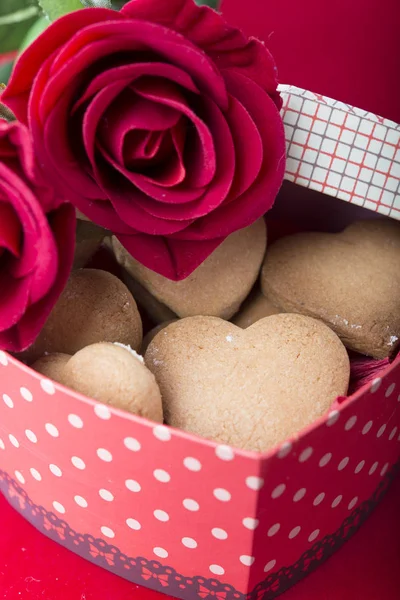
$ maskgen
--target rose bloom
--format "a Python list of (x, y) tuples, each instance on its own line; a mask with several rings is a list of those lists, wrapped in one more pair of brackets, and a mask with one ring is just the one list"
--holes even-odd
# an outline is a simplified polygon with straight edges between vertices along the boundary
[(64, 287), (70, 272), (74, 255), (75, 223), (75, 208), (55, 199), (53, 191), (46, 186), (33, 159), (33, 151), (28, 130), (19, 123), (0, 120), (0, 349), (17, 352), (24, 350), (33, 343)]
[(191, 0), (132, 0), (120, 12), (96, 8), (79, 10), (56, 21), (28, 48), (18, 61), (3, 99), (21, 121), (29, 125), (38, 157), (60, 192), (91, 220), (115, 233), (131, 255), (148, 267), (174, 280), (186, 277), (231, 233), (249, 225), (263, 215), (272, 205), (282, 182), (285, 163), (285, 146), (274, 60), (262, 42), (245, 37), (240, 31), (228, 25), (218, 13), (206, 7), (199, 7)]

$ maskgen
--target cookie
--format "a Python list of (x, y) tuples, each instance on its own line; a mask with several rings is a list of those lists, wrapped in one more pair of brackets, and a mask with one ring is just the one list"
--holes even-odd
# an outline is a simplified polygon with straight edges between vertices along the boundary
[(119, 342), (130, 346), (136, 350), (140, 349), (142, 338), (142, 324), (135, 300), (124, 284), (116, 277), (108, 272), (94, 269), (82, 269), (73, 272), (61, 296), (49, 317), (36, 342), (28, 352), (32, 361), (46, 353), (63, 353), (72, 355), (87, 346), (97, 342)]
[[(155, 307), (150, 308), (152, 317), (159, 322), (170, 320), (177, 316), (182, 317), (198, 315), (210, 315), (228, 319), (236, 313), (257, 279), (266, 249), (266, 226), (262, 219), (252, 225), (231, 235), (188, 277), (181, 281), (172, 281), (146, 268), (130, 256), (117, 239), (113, 237), (113, 246), (116, 258), (126, 271), (155, 302)], [(149, 307), (149, 298), (142, 300)], [(135, 297), (139, 298), (137, 292), (133, 291)]]
[(262, 318), (283, 312), (283, 311), (278, 308), (257, 289), (256, 292), (248, 297), (237, 314), (232, 320), (233, 323), (238, 326), (245, 329)]
[(105, 230), (87, 221), (79, 220), (78, 218), (76, 228), (76, 238), (74, 259), (73, 266), (74, 269), (79, 269), (84, 267), (94, 255), (99, 248), (106, 234)]
[(160, 324), (153, 328), (144, 336), (141, 348), (141, 354), (144, 355), (149, 345), (156, 335), (166, 327), (172, 323), (177, 321), (177, 319), (171, 319), (173, 320), (166, 321)]
[(264, 318), (245, 330), (218, 318), (210, 317), (195, 317), (183, 319), (170, 325), (159, 333), (150, 344), (145, 356), (146, 365), (155, 375), (161, 391), (166, 421), (171, 425), (215, 441), (248, 450), (265, 451), (301, 430), (327, 411), (337, 396), (345, 395), (348, 387), (350, 367), (346, 349), (333, 331), (321, 322), (301, 315), (281, 314)]
[(283, 238), (271, 245), (266, 255), (261, 275), (262, 292), (278, 307), (287, 312), (296, 312), (321, 319), (335, 331), (349, 349), (379, 359), (392, 355), (398, 349), (400, 334), (400, 223), (390, 220), (373, 220), (354, 223), (338, 234), (314, 233), (302, 233)]
[(71, 355), (59, 353), (45, 355), (36, 361), (31, 367), (32, 369), (50, 379), (59, 383), (63, 383), (63, 375), (65, 366), (70, 359)]
[(82, 394), (106, 404), (158, 422), (163, 422), (162, 404), (160, 391), (153, 374), (145, 366), (142, 358), (129, 348), (118, 344), (98, 343), (84, 348), (75, 354), (65, 365), (62, 377), (65, 385)]
[[(121, 277), (125, 284), (132, 294), (139, 306), (143, 314), (147, 315), (152, 322), (160, 324), (164, 322), (177, 319), (177, 315), (153, 296), (148, 290), (129, 274), (125, 268), (122, 268)], [(130, 255), (125, 255), (125, 249), (121, 246), (121, 251), (124, 255), (126, 260), (130, 261), (131, 259)], [(121, 255), (116, 251), (115, 256), (117, 260), (121, 260)], [(115, 237), (114, 246), (120, 243)], [(123, 260), (121, 264), (123, 267)]]

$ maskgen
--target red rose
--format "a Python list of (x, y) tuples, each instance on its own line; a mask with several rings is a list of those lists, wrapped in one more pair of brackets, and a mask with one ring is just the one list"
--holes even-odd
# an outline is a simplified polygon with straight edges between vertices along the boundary
[(56, 202), (52, 191), (44, 185), (34, 161), (31, 142), (28, 130), (17, 122), (10, 123), (0, 120), (0, 348), (9, 351), (22, 351), (33, 343), (63, 289), (71, 269), (74, 254), (75, 212), (73, 206)]
[(182, 279), (191, 273), (229, 234), (254, 222), (271, 207), (283, 179), (285, 149), (274, 60), (262, 43), (245, 37), (240, 31), (229, 26), (219, 14), (206, 7), (199, 7), (191, 0), (132, 0), (119, 12), (102, 9), (84, 9), (65, 16), (50, 26), (19, 59), (3, 100), (23, 122), (29, 123), (37, 154), (61, 192), (95, 223), (112, 230), (131, 254), (146, 266), (172, 279)]

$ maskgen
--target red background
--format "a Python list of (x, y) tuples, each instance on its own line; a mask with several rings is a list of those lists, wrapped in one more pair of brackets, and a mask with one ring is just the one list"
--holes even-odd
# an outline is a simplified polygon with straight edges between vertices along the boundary
[(375, 113), (400, 123), (400, 4), (398, 0), (277, 0), (223, 0), (223, 12), (231, 23), (242, 27), (246, 33), (263, 39), (275, 57), (281, 82), (296, 85)]
[[(281, 81), (327, 95), (400, 122), (400, 57), (398, 37), (400, 29), (400, 8), (398, 0), (338, 0), (332, 1), (312, 0), (277, 2), (273, 5), (267, 0), (224, 0), (224, 13), (231, 22), (241, 26), (247, 32), (266, 40), (277, 61)], [(131, 584), (93, 566), (51, 542), (35, 531), (0, 498), (0, 598), (10, 600), (126, 600), (134, 598), (153, 600), (164, 597)], [(398, 600), (400, 587), (398, 572), (400, 561), (400, 517), (399, 513), (400, 483), (399, 478), (383, 502), (360, 532), (320, 569), (282, 597), (287, 600)]]

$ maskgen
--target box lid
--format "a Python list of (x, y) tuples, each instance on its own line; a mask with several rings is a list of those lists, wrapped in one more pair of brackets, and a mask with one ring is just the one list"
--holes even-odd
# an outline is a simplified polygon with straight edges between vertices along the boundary
[(289, 85), (281, 85), (280, 90), (283, 100), (282, 117), (284, 122), (287, 151), (286, 179), (300, 185), (341, 199), (381, 214), (400, 220), (400, 125), (376, 115), (315, 93)]

